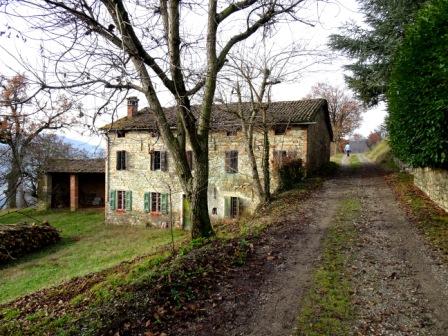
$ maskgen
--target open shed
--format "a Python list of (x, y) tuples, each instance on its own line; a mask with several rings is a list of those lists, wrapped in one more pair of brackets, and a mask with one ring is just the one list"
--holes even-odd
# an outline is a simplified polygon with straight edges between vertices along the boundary
[(105, 163), (104, 159), (56, 159), (48, 162), (44, 175), (42, 179), (41, 198), (45, 205), (45, 208), (51, 208), (55, 209), (70, 208), (73, 212), (80, 208), (87, 208), (104, 207), (105, 195)]

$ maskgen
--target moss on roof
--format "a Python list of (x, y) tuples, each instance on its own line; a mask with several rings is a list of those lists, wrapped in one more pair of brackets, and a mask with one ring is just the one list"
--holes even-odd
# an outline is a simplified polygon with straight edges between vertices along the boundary
[[(329, 122), (326, 99), (308, 99), (306, 100), (274, 102), (269, 104), (267, 114), (272, 125), (285, 124), (297, 125), (298, 124), (305, 124), (315, 122), (318, 112), (321, 108), (325, 108), (326, 112), (327, 124)], [(132, 117), (124, 117), (100, 128), (104, 131), (131, 130), (141, 130), (158, 131), (157, 123), (153, 111), (147, 107), (141, 110)], [(234, 112), (240, 107), (237, 103), (232, 103), (228, 104), (213, 105), (211, 125), (212, 130), (224, 130), (233, 129), (240, 126), (240, 122)], [(176, 107), (164, 108), (169, 123), (172, 127), (176, 127)], [(241, 106), (242, 110), (246, 115), (250, 113), (250, 103), (243, 103)], [(200, 106), (192, 106), (192, 111), (193, 115), (197, 116)]]
[(45, 170), (48, 173), (105, 173), (105, 159), (53, 159), (46, 165)]

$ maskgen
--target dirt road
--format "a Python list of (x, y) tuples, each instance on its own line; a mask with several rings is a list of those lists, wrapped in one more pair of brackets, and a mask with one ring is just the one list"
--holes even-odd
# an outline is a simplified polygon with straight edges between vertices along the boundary
[[(367, 164), (365, 158), (361, 157), (362, 166), (355, 171), (346, 166), (338, 177), (326, 181), (322, 189), (305, 201), (282, 214), (278, 220), (283, 224), (273, 227), (260, 246), (255, 247), (254, 258), (238, 273), (233, 274), (231, 282), (222, 284), (223, 288), (219, 294), (222, 299), (222, 304), (210, 308), (206, 317), (183, 326), (176, 331), (182, 335), (293, 335), (303, 298), (310, 286), (314, 268), (318, 265), (326, 229), (330, 226), (341, 201), (350, 198), (360, 199), (362, 206), (361, 213), (355, 224), (358, 234), (358, 240), (352, 250), (353, 256), (347, 268), (352, 282), (354, 306), (357, 316), (351, 329), (354, 335), (448, 335), (448, 268), (438, 258), (403, 213), (377, 167)], [(348, 165), (348, 158), (343, 158), (343, 164)]]

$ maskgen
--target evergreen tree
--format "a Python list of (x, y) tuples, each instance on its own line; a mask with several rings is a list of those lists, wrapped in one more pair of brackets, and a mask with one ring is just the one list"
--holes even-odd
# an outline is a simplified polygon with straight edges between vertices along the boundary
[(352, 22), (346, 23), (341, 29), (341, 34), (331, 35), (329, 44), (332, 49), (340, 52), (353, 59), (354, 63), (347, 65), (346, 69), (350, 70), (351, 74), (346, 76), (347, 84), (367, 106), (374, 106), (384, 99), (387, 91), (393, 58), (404, 37), (405, 26), (413, 21), (414, 15), (426, 0), (359, 0), (360, 12), (364, 14), (365, 19), (363, 26)]

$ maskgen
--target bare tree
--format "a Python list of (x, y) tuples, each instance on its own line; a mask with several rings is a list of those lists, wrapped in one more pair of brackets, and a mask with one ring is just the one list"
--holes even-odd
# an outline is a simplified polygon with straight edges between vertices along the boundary
[[(270, 181), (269, 148), (269, 131), (280, 125), (275, 124), (273, 116), (268, 113), (271, 102), (273, 86), (282, 83), (297, 81), (306, 69), (318, 62), (324, 62), (329, 56), (316, 48), (310, 49), (296, 43), (292, 44), (284, 49), (267, 48), (264, 39), (259, 48), (240, 48), (231, 54), (219, 88), (220, 98), (226, 108), (227, 112), (235, 115), (239, 121), (245, 140), (246, 151), (248, 155), (252, 173), (252, 177), (258, 197), (261, 202), (269, 202), (271, 197)], [(256, 135), (260, 134), (262, 138), (261, 153), (254, 149)], [(226, 99), (226, 94), (229, 90), (231, 94)], [(237, 102), (231, 105), (231, 101)]]
[[(53, 100), (39, 99), (37, 95), (31, 97), (27, 95), (27, 81), (24, 75), (17, 75), (9, 79), (0, 76), (0, 113), (3, 118), (0, 131), (0, 142), (4, 145), (1, 152), (2, 156), (5, 158), (4, 162), (8, 162), (6, 178), (7, 187), (6, 194), (6, 199), (10, 208), (21, 207), (24, 201), (23, 194), (26, 178), (30, 176), (30, 152), (32, 147), (37, 145), (37, 141), (41, 139), (43, 131), (59, 129), (64, 127), (71, 121), (66, 118), (67, 112), (71, 111), (74, 105), (70, 100), (62, 96)], [(19, 203), (15, 202), (18, 198)]]
[[(259, 31), (266, 33), (281, 21), (305, 21), (298, 16), (298, 12), (306, 2), (312, 3), (317, 0), (257, 0), (225, 1), (209, 0), (206, 6), (202, 1), (162, 0), (158, 1), (86, 0), (39, 0), (35, 1), (8, 1), (4, 7), (7, 13), (27, 18), (38, 29), (57, 44), (56, 54), (47, 48), (43, 55), (54, 68), (56, 82), (52, 84), (42, 80), (42, 88), (63, 88), (77, 90), (88, 87), (90, 92), (103, 89), (111, 90), (105, 104), (109, 102), (111, 97), (123, 90), (135, 90), (144, 95), (156, 118), (160, 134), (174, 159), (176, 172), (192, 207), (192, 237), (206, 237), (213, 234), (208, 211), (207, 195), (208, 183), (208, 142), (212, 107), (218, 74), (225, 64), (230, 50), (240, 42), (247, 39)], [(170, 96), (177, 109), (175, 130), (162, 106), (162, 95)], [(185, 150), (187, 138), (192, 148), (195, 174), (191, 174)], [(195, 98), (201, 105), (198, 113), (192, 114), (191, 105)]]
[(362, 114), (364, 110), (361, 102), (345, 92), (348, 90), (325, 83), (318, 83), (312, 87), (309, 97), (316, 98), (323, 98), (327, 100), (331, 124), (333, 129), (334, 139), (336, 143), (336, 148), (340, 148), (340, 141), (346, 136), (352, 133), (355, 129), (359, 127), (362, 120)]

